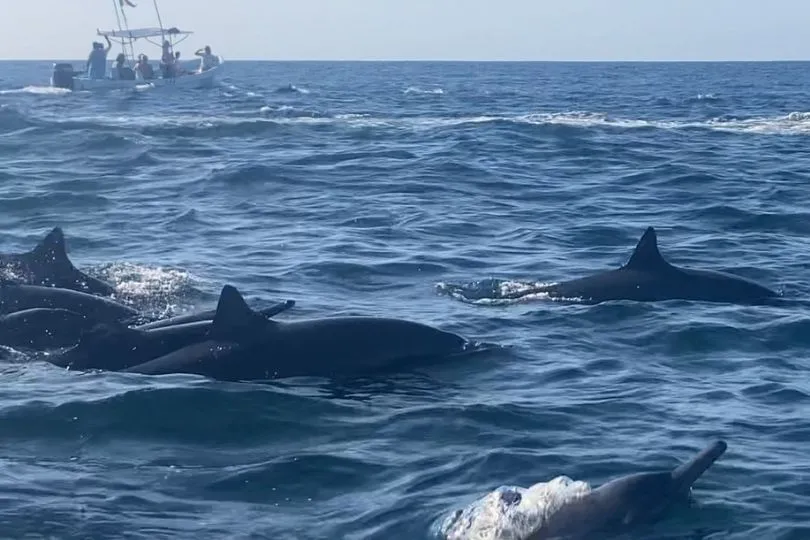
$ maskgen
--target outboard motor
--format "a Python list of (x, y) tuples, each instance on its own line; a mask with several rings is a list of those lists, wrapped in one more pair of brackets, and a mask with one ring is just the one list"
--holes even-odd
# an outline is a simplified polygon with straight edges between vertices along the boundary
[(55, 63), (53, 69), (51, 81), (51, 86), (65, 89), (74, 90), (74, 79), (75, 73), (72, 64), (66, 63)]

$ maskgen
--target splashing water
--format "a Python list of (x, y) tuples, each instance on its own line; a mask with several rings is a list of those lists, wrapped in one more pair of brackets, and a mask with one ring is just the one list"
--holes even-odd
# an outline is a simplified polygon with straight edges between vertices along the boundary
[(440, 535), (447, 540), (523, 540), (543, 526), (567, 502), (583, 497), (590, 492), (591, 488), (586, 482), (575, 481), (566, 476), (559, 476), (547, 482), (535, 484), (527, 489), (518, 487), (506, 486), (500, 487), (474, 502), (463, 510), (458, 510), (444, 520), (440, 528)]
[(478, 305), (488, 305), (492, 306), (513, 304), (526, 302), (552, 300), (545, 288), (555, 284), (552, 282), (524, 282), (509, 280), (487, 279), (489, 280), (474, 281), (469, 283), (455, 284), (441, 281), (435, 285), (437, 293), (446, 295), (463, 302)]
[(176, 302), (179, 297), (196, 291), (197, 280), (188, 272), (183, 270), (160, 267), (151, 267), (128, 263), (113, 263), (94, 269), (100, 278), (105, 280), (115, 288), (118, 299), (135, 306), (142, 310), (150, 312), (160, 318), (173, 316), (181, 311)]

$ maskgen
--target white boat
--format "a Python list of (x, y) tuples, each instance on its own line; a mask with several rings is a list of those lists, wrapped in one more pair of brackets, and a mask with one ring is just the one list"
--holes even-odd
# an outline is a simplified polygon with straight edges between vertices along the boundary
[(119, 30), (97, 30), (98, 35), (120, 44), (126, 60), (126, 66), (135, 72), (135, 79), (124, 80), (112, 77), (112, 66), (107, 72), (105, 78), (91, 78), (83, 71), (75, 71), (71, 63), (54, 63), (50, 82), (51, 86), (78, 91), (129, 89), (152, 86), (157, 87), (198, 88), (211, 87), (224, 70), (225, 61), (221, 56), (217, 56), (219, 64), (202, 72), (200, 59), (185, 59), (175, 64), (180, 69), (172, 76), (162, 74), (159, 64), (151, 62), (154, 73), (154, 78), (145, 79), (135, 67), (137, 59), (135, 53), (135, 43), (142, 40), (157, 46), (158, 50), (156, 56), (160, 58), (164, 41), (169, 43), (170, 51), (174, 55), (174, 47), (193, 33), (175, 28), (164, 28), (161, 22), (156, 0), (155, 9), (160, 27), (128, 29), (122, 0), (114, 0), (119, 26)]

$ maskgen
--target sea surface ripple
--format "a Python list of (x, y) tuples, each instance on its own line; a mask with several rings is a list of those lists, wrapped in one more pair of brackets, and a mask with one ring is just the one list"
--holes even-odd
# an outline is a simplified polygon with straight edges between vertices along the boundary
[(224, 384), (189, 376), (149, 377), (104, 373), (74, 373), (26, 360), (0, 364), (0, 536), (14, 538), (190, 538), (355, 539), (432, 538), (445, 516), (501, 485), (528, 486), (563, 474), (596, 485), (621, 474), (676, 464), (718, 437), (729, 441), (729, 452), (694, 486), (695, 509), (677, 513), (644, 539), (794, 539), (810, 537), (810, 312), (806, 306), (750, 307), (692, 302), (565, 304), (514, 291), (623, 264), (647, 226), (656, 226), (662, 253), (675, 264), (735, 271), (797, 298), (809, 298), (810, 224), (810, 69), (802, 63), (567, 64), (563, 63), (230, 63), (227, 78), (216, 88), (183, 93), (157, 90), (100, 94), (60, 92), (47, 88), (49, 62), (3, 62), (0, 74), (0, 251), (28, 251), (52, 226), (63, 226), (75, 264), (114, 283), (123, 299), (162, 316), (214, 304), (222, 284), (234, 284), (256, 305), (291, 298), (298, 304), (279, 319), (346, 314), (397, 315), (505, 346), (495, 357), (400, 376), (350, 381), (305, 379), (262, 384)]

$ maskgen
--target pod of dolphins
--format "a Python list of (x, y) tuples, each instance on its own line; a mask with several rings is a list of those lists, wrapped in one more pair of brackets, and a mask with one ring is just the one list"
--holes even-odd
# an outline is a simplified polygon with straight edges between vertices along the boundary
[(226, 284), (222, 289), (216, 309), (168, 319), (146, 322), (143, 314), (109, 297), (114, 290), (111, 286), (78, 270), (67, 257), (63, 231), (56, 227), (29, 253), (0, 255), (0, 263), (13, 278), (0, 281), (0, 344), (36, 354), (54, 365), (75, 370), (106, 370), (156, 375), (175, 373), (196, 374), (223, 381), (253, 381), (296, 376), (329, 376), (376, 373), (428, 364), (478, 350), (478, 345), (457, 335), (422, 324), (399, 319), (372, 317), (336, 317), (288, 322), (274, 321), (274, 316), (294, 306), (295, 301), (287, 300), (260, 311), (251, 308), (236, 288)]
[[(0, 345), (31, 353), (56, 366), (73, 370), (101, 370), (154, 375), (187, 373), (224, 381), (258, 381), (282, 377), (360, 375), (407, 369), (453, 359), (481, 350), (482, 344), (421, 323), (394, 318), (368, 317), (332, 317), (284, 322), (273, 319), (296, 304), (289, 299), (262, 310), (253, 309), (234, 286), (224, 284), (215, 309), (151, 322), (136, 310), (113, 299), (114, 287), (77, 269), (68, 258), (62, 229), (56, 226), (30, 253), (0, 254), (0, 264), (7, 276), (0, 281)], [(666, 261), (659, 251), (655, 230), (648, 227), (625, 265), (618, 268), (542, 287), (550, 298), (595, 303), (613, 300), (656, 301), (675, 299), (750, 304), (768, 303), (780, 297), (776, 292), (753, 281), (729, 273), (678, 267)], [(566, 503), (525, 538), (586, 538), (595, 533), (620, 531), (637, 524), (657, 520), (671, 504), (689, 495), (692, 485), (726, 451), (726, 442), (716, 440), (691, 460), (672, 471), (648, 472), (618, 478)], [(520, 496), (503, 499), (504, 506), (519, 504)]]

